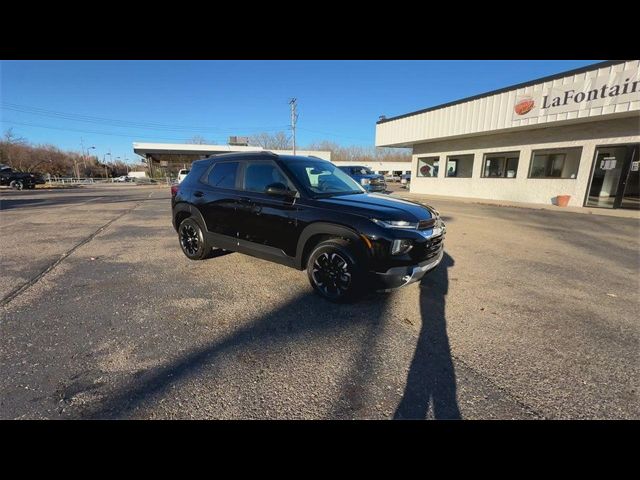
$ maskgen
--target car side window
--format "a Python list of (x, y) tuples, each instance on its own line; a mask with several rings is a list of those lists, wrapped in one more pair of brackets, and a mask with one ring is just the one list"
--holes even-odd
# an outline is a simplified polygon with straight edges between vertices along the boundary
[(283, 184), (287, 189), (292, 189), (290, 182), (288, 180), (277, 167), (275, 164), (268, 162), (251, 162), (247, 164), (245, 171), (244, 184), (244, 190), (255, 192), (265, 193), (268, 186), (275, 184)]
[(237, 162), (223, 162), (221, 163), (216, 163), (209, 173), (207, 183), (212, 187), (228, 189), (235, 189), (236, 181), (236, 176), (239, 163)]

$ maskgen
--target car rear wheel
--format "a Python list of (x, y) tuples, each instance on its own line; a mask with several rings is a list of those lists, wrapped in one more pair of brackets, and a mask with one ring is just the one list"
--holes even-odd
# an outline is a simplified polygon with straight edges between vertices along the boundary
[(364, 276), (361, 265), (356, 254), (350, 246), (348, 241), (341, 239), (333, 239), (322, 242), (316, 246), (308, 258), (307, 271), (310, 282), (315, 291), (327, 300), (340, 303), (354, 300), (363, 291), (364, 283)]
[(199, 224), (192, 217), (184, 220), (180, 223), (178, 230), (178, 234), (180, 245), (185, 256), (192, 260), (202, 260), (207, 258), (211, 255), (212, 247), (207, 241), (203, 231)]
[(10, 182), (10, 187), (17, 190), (22, 190), (24, 186), (23, 182), (20, 180), (15, 180)]

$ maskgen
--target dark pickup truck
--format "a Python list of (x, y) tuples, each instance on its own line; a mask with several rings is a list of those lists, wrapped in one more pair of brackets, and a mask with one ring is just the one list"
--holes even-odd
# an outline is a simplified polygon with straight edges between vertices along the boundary
[(44, 184), (45, 182), (41, 175), (33, 173), (17, 172), (10, 167), (4, 166), (0, 168), (0, 185), (5, 186), (9, 186), (14, 189), (21, 190), (24, 188), (30, 189), (34, 189), (37, 184)]

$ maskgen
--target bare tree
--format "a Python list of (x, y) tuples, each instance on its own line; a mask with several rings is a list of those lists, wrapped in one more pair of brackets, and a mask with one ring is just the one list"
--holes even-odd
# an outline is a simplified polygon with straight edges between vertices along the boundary
[(5, 132), (3, 136), (3, 141), (10, 144), (18, 144), (23, 145), (27, 143), (26, 139), (22, 137), (18, 137), (18, 136), (14, 134), (12, 126), (5, 131)]
[(264, 132), (259, 134), (250, 136), (249, 139), (249, 145), (263, 147), (261, 148), (272, 150), (287, 150), (292, 148), (291, 137), (284, 132), (281, 131), (274, 134)]
[(411, 152), (409, 149), (395, 148), (385, 148), (354, 146), (341, 146), (334, 142), (324, 140), (309, 144), (307, 148), (311, 150), (323, 150), (331, 152), (333, 161), (365, 162), (382, 161), (411, 161)]
[(186, 143), (191, 144), (207, 144), (208, 142), (205, 138), (199, 135), (196, 135), (186, 141)]

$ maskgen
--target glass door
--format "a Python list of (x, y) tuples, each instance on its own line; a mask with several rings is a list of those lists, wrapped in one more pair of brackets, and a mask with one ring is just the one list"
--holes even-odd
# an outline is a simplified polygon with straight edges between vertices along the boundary
[(632, 149), (630, 158), (628, 171), (623, 190), (620, 207), (623, 208), (636, 209), (640, 209), (640, 160), (639, 156), (640, 150), (639, 145), (635, 145)]
[(621, 146), (601, 146), (597, 147), (591, 182), (585, 206), (608, 208), (626, 208), (638, 200), (637, 175), (633, 176), (631, 169), (638, 166), (631, 160), (637, 160), (638, 145), (623, 145)]

